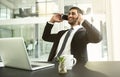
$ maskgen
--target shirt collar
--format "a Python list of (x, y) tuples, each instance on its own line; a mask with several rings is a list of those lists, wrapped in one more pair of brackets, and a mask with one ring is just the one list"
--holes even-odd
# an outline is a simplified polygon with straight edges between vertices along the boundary
[(78, 30), (76, 29), (82, 28), (82, 25), (75, 25), (77, 26), (73, 26), (73, 30)]

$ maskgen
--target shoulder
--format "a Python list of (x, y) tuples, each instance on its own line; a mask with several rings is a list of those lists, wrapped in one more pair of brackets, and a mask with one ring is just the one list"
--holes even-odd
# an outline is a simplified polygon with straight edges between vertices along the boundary
[(86, 30), (83, 26), (82, 28), (78, 29), (75, 34), (75, 36), (86, 36)]
[(83, 26), (82, 28), (80, 28), (75, 32), (86, 32), (86, 30)]
[(67, 30), (62, 30), (58, 32), (59, 35), (63, 35)]

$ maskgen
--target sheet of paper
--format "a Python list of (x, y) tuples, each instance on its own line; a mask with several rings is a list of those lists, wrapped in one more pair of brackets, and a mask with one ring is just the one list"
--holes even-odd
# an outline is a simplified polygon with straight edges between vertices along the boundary
[(3, 62), (0, 62), (0, 67), (4, 67), (4, 66)]

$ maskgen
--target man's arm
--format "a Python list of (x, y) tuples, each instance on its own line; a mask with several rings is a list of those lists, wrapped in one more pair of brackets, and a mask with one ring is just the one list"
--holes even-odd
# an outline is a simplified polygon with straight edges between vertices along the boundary
[(47, 23), (44, 30), (42, 38), (43, 40), (51, 42), (54, 42), (57, 36), (57, 34), (51, 34), (51, 30), (55, 22), (62, 22), (61, 15), (62, 14), (57, 13), (53, 15), (49, 22), (47, 22)]
[(82, 26), (86, 29), (88, 40), (92, 43), (97, 43), (101, 41), (102, 40), (102, 36), (98, 30), (91, 24), (86, 20), (84, 20), (82, 24)]
[(51, 30), (53, 26), (54, 25), (47, 22), (42, 36), (42, 39), (49, 42), (54, 42), (56, 38), (56, 35), (58, 34), (51, 34)]

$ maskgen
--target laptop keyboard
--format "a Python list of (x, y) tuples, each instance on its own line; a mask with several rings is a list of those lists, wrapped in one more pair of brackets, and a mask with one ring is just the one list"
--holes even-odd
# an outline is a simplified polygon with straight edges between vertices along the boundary
[(37, 67), (41, 65), (39, 65), (30, 65), (33, 67)]
[(32, 61), (31, 64), (32, 67), (45, 67), (54, 65), (55, 64), (44, 62), (36, 61)]

